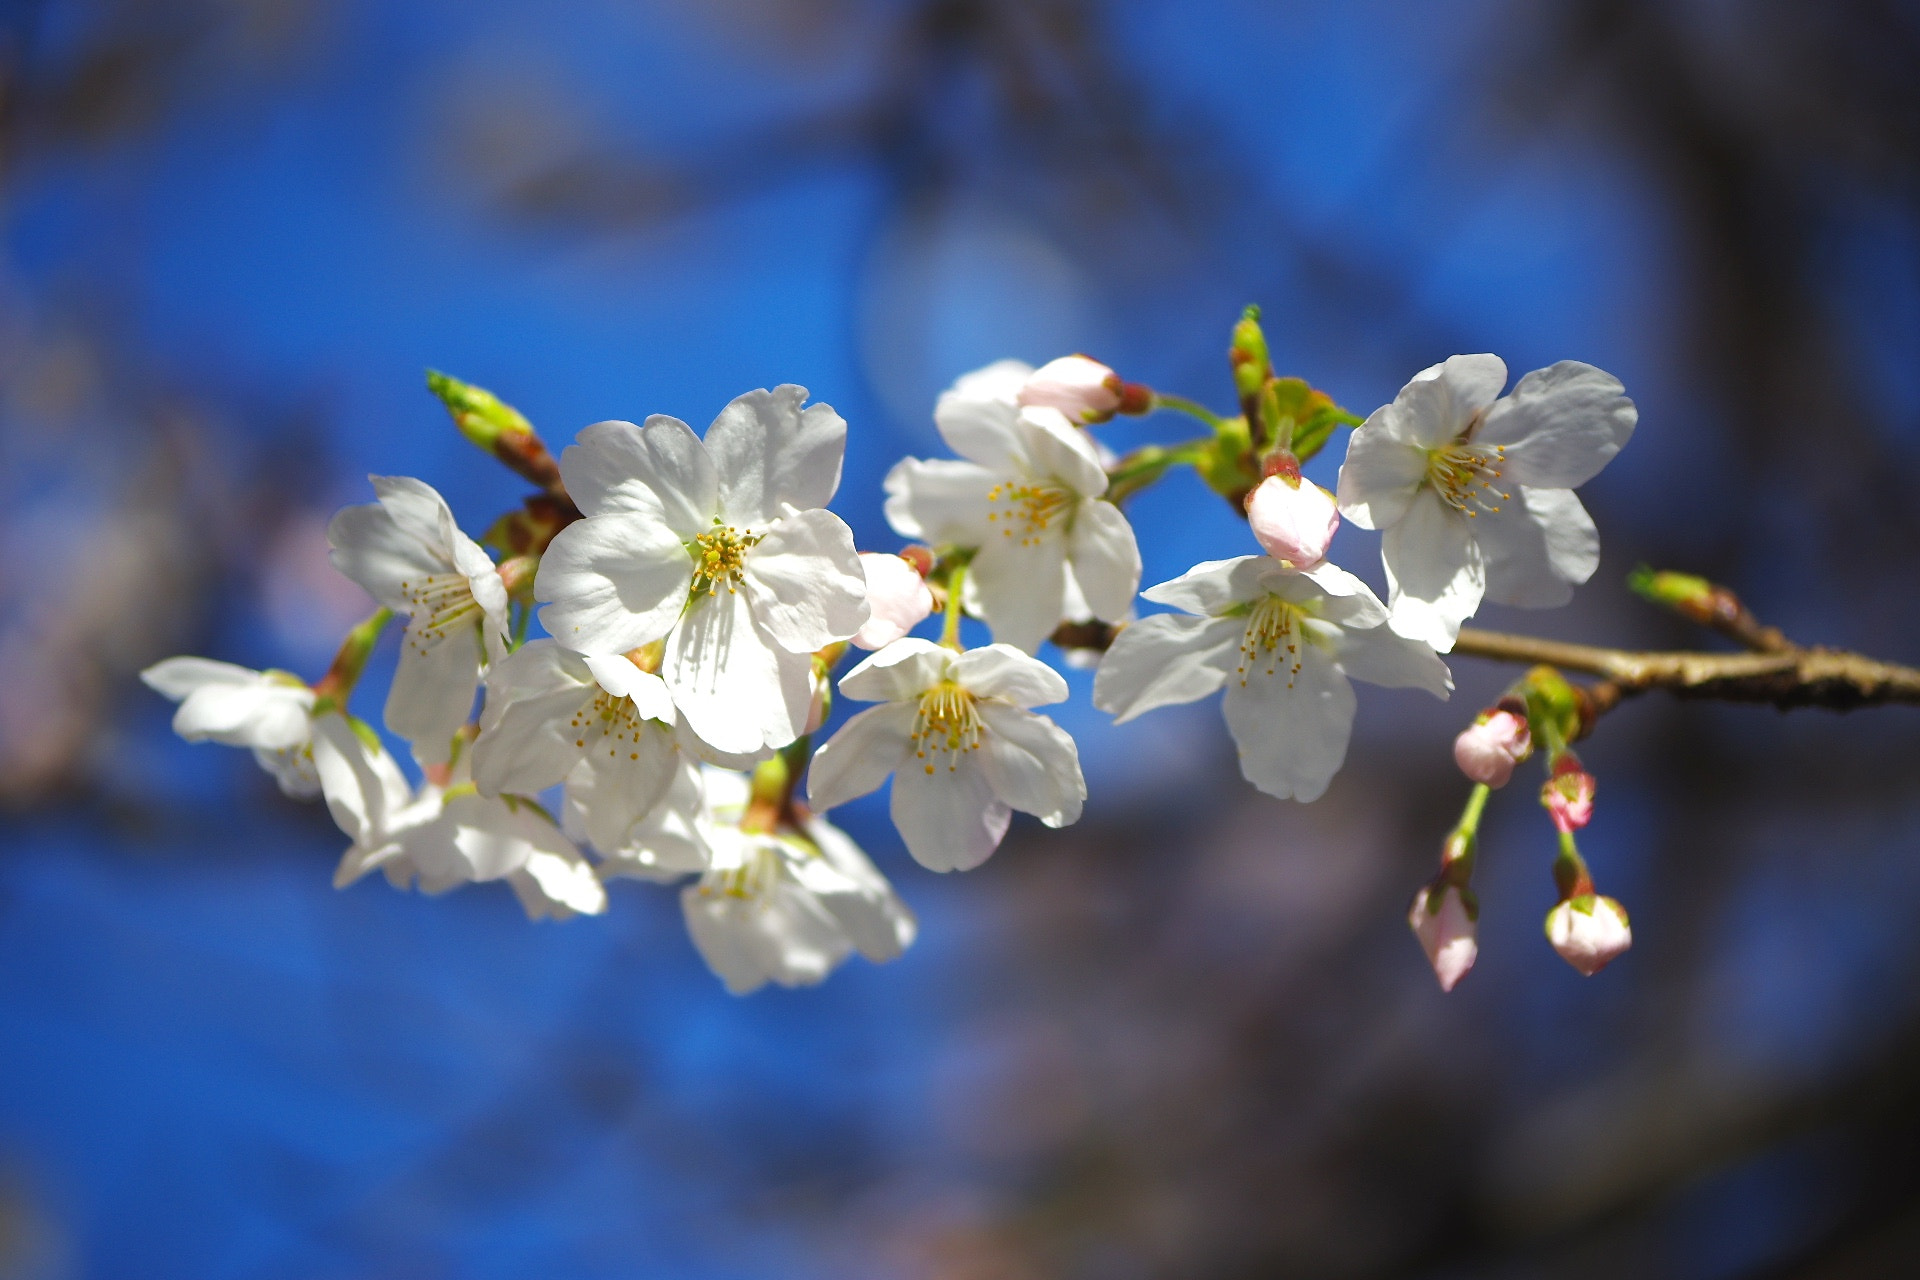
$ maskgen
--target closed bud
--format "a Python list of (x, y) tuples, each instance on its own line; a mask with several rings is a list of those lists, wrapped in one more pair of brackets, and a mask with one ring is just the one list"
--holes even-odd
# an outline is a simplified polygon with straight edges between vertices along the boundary
[(1558, 831), (1568, 833), (1585, 827), (1591, 820), (1596, 789), (1596, 779), (1584, 769), (1571, 752), (1564, 752), (1554, 763), (1553, 776), (1542, 786), (1541, 801)]
[(1632, 947), (1632, 937), (1628, 917), (1624, 908), (1612, 898), (1589, 893), (1562, 902), (1550, 911), (1545, 922), (1546, 935), (1558, 954), (1584, 976), (1591, 976)]
[(1029, 376), (1017, 396), (1018, 404), (1027, 407), (1050, 407), (1058, 410), (1076, 424), (1086, 425), (1108, 421), (1123, 407), (1127, 387), (1112, 369), (1084, 355), (1074, 355), (1056, 359), (1044, 365)]
[(1528, 723), (1525, 717), (1503, 709), (1492, 709), (1482, 713), (1473, 724), (1459, 734), (1454, 745), (1454, 758), (1462, 773), (1470, 780), (1497, 789), (1507, 784), (1516, 764), (1526, 759), (1532, 750)]
[(1443, 879), (1422, 887), (1415, 896), (1408, 915), (1408, 922), (1423, 949), (1443, 991), (1450, 991), (1473, 966), (1477, 958), (1476, 920), (1477, 908), (1470, 900), (1470, 893)]
[(1274, 474), (1261, 482), (1247, 500), (1247, 515), (1253, 534), (1267, 553), (1299, 570), (1309, 569), (1323, 560), (1340, 521), (1336, 499), (1324, 489), (1296, 475)]
[(861, 553), (859, 558), (866, 577), (869, 618), (852, 637), (852, 643), (862, 649), (877, 650), (906, 636), (932, 612), (933, 601), (930, 589), (918, 570), (902, 556), (882, 553)]

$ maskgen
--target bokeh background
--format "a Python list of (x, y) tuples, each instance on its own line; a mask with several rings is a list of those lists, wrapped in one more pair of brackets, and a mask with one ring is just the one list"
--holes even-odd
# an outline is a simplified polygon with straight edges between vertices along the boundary
[[(0, 1277), (856, 1277), (967, 1280), (1294, 1277), (1872, 1277), (1920, 1274), (1920, 728), (1908, 708), (1837, 716), (1642, 700), (1619, 709), (1585, 749), (1602, 801), (1584, 844), (1600, 881), (1634, 912), (1636, 949), (1599, 978), (1580, 980), (1541, 939), (1552, 837), (1525, 785), (1497, 797), (1483, 837), (1481, 963), (1442, 998), (1402, 920), (1463, 795), (1447, 740), (1513, 673), (1460, 658), (1454, 702), (1368, 688), (1348, 768), (1317, 805), (1278, 804), (1244, 787), (1212, 704), (1106, 726), (1080, 674), (1061, 718), (1080, 740), (1093, 797), (1079, 826), (1049, 833), (1024, 818), (982, 871), (943, 879), (913, 867), (874, 801), (840, 814), (922, 916), (922, 941), (891, 967), (854, 962), (819, 989), (730, 999), (695, 957), (670, 892), (624, 884), (605, 918), (531, 927), (500, 885), (432, 899), (328, 882), (341, 842), (321, 809), (284, 802), (242, 752), (180, 744), (134, 671), (176, 651), (317, 675), (365, 599), (326, 565), (324, 522), (376, 472), (426, 476), (474, 529), (518, 500), (518, 484), (460, 440), (421, 383), (429, 364), (497, 389), (559, 445), (592, 420), (669, 412), (701, 424), (742, 389), (799, 380), (853, 424), (840, 509), (867, 547), (889, 549), (878, 481), (900, 454), (936, 452), (931, 399), (955, 374), (998, 357), (1094, 352), (1132, 378), (1227, 407), (1225, 333), (1244, 302), (1264, 304), (1278, 362), (1364, 414), (1434, 359), (1491, 349), (1518, 371), (1575, 356), (1619, 374), (1642, 409), (1633, 446), (1585, 491), (1606, 540), (1602, 571), (1563, 612), (1483, 614), (1490, 625), (1638, 646), (1704, 642), (1623, 590), (1640, 559), (1728, 581), (1793, 636), (1920, 660), (1920, 11), (1895, 0), (1484, 0), (551, 0), (7, 0), (0, 23)], [(1227, 507), (1183, 477), (1134, 503), (1150, 582), (1252, 546)], [(1373, 535), (1344, 531), (1335, 555), (1379, 583)], [(1160, 418), (1105, 429), (1116, 448), (1183, 433)]]

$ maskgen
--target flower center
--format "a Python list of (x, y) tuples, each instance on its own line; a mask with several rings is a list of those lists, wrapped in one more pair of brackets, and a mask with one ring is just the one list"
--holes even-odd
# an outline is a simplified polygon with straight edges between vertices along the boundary
[(1513, 495), (1496, 487), (1504, 468), (1504, 446), (1487, 447), (1457, 441), (1428, 453), (1427, 478), (1444, 503), (1472, 518), (1482, 512), (1497, 513), (1501, 508), (1499, 503), (1510, 500)]
[(944, 753), (949, 772), (954, 771), (963, 753), (978, 749), (982, 730), (974, 695), (951, 680), (945, 680), (921, 694), (910, 743), (929, 776), (937, 772), (934, 758)]
[(647, 724), (630, 697), (617, 697), (600, 690), (589, 704), (582, 705), (569, 722), (569, 727), (575, 734), (575, 747), (597, 751), (604, 747), (609, 759), (616, 759), (624, 751), (631, 762), (639, 759), (638, 747)]
[(437, 644), (474, 617), (482, 609), (474, 598), (468, 577), (460, 573), (442, 573), (400, 583), (401, 592), (407, 603), (407, 612), (414, 625), (408, 628), (409, 642), (423, 650)]
[(723, 587), (730, 592), (736, 591), (747, 551), (761, 539), (758, 535), (744, 533), (732, 526), (718, 526), (716, 517), (716, 527), (697, 537), (689, 548), (695, 560), (691, 593), (717, 594)]
[(698, 891), (702, 896), (723, 896), (766, 906), (765, 899), (780, 874), (783, 855), (778, 837), (763, 837), (745, 839), (739, 862), (735, 865), (709, 871), (699, 882)]
[(1041, 485), (1026, 485), (1008, 481), (996, 485), (987, 493), (990, 509), (986, 519), (999, 525), (1005, 538), (1018, 537), (1022, 546), (1036, 545), (1055, 520), (1063, 521), (1073, 508), (1076, 496), (1065, 488)]
[(1251, 606), (1240, 648), (1241, 660), (1236, 672), (1243, 688), (1253, 674), (1275, 675), (1284, 664), (1287, 669), (1287, 684), (1290, 689), (1302, 666), (1301, 644), (1308, 639), (1303, 625), (1308, 615), (1303, 608), (1269, 593)]

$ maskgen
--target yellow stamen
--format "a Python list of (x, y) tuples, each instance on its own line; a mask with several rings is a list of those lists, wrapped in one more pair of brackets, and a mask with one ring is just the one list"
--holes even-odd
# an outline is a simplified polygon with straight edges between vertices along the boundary
[(1513, 494), (1497, 488), (1495, 482), (1503, 476), (1504, 446), (1481, 446), (1457, 440), (1447, 446), (1429, 451), (1426, 478), (1446, 504), (1472, 518), (1483, 512), (1491, 514), (1502, 510), (1499, 504), (1512, 499)]
[(935, 758), (944, 752), (949, 772), (953, 772), (965, 752), (978, 750), (982, 731), (974, 695), (951, 680), (944, 680), (920, 695), (918, 711), (909, 743), (929, 776), (936, 772)]
[(987, 495), (991, 509), (987, 518), (999, 526), (1004, 538), (1018, 538), (1022, 546), (1035, 546), (1057, 520), (1063, 523), (1075, 505), (1076, 495), (1063, 488), (1040, 485), (1026, 485), (1008, 481), (994, 486)]

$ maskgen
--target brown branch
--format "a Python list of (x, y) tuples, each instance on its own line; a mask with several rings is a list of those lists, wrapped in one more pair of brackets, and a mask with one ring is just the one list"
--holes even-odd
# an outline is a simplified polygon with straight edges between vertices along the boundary
[(1618, 686), (1622, 696), (1660, 688), (1682, 697), (1771, 704), (1782, 709), (1816, 705), (1841, 712), (1862, 706), (1898, 703), (1920, 705), (1920, 670), (1879, 661), (1854, 653), (1815, 647), (1777, 652), (1727, 654), (1627, 651), (1463, 627), (1453, 653), (1501, 661), (1549, 665), (1598, 676)]

